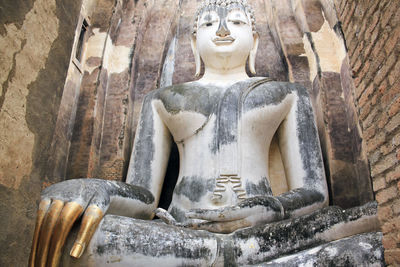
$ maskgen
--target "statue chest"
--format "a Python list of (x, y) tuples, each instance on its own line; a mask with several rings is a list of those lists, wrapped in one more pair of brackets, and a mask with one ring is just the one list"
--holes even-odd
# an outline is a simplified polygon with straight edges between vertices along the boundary
[[(223, 90), (202, 90), (197, 88), (180, 92), (170, 90), (162, 93), (158, 99), (153, 100), (152, 105), (157, 112), (164, 123), (168, 128), (176, 142), (183, 142), (195, 136), (199, 136), (212, 139), (217, 147), (221, 148), (225, 145), (237, 143), (239, 135), (268, 135), (276, 130), (279, 125), (290, 108), (292, 95), (285, 90), (279, 89), (272, 87), (272, 90), (265, 90), (265, 88), (254, 88), (235, 86)], [(207, 135), (199, 134), (207, 129)]]

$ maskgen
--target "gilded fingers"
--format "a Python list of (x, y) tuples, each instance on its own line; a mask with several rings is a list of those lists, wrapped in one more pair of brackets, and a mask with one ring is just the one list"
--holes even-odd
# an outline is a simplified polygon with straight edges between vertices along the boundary
[(37, 215), (36, 223), (34, 233), (31, 250), (28, 266), (30, 267), (34, 267), (35, 265), (36, 254), (37, 252), (39, 235), (42, 224), (47, 211), (48, 210), (51, 203), (51, 199), (45, 199), (40, 202), (38, 210)]
[(68, 202), (64, 207), (60, 215), (56, 226), (55, 226), (53, 234), (51, 240), (51, 244), (48, 255), (47, 260), (47, 266), (58, 266), (59, 260), (61, 256), (63, 246), (70, 231), (73, 225), (77, 218), (81, 215), (83, 211), (83, 207), (79, 204), (75, 202)]
[(48, 253), (50, 244), (50, 239), (54, 228), (56, 224), (61, 211), (64, 205), (64, 202), (60, 200), (54, 200), (51, 205), (43, 220), (43, 223), (40, 229), (37, 252), (37, 256), (35, 260), (35, 266), (45, 267)]
[(104, 215), (102, 210), (96, 205), (92, 205), (87, 208), (82, 219), (82, 223), (76, 240), (71, 250), (70, 255), (75, 258), (79, 258), (83, 253), (92, 236), (101, 220)]

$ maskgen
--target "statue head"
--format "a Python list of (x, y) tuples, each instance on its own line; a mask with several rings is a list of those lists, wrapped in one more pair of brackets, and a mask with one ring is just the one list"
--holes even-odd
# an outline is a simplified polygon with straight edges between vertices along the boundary
[(208, 66), (218, 69), (225, 69), (234, 68), (245, 64), (248, 58), (249, 69), (251, 73), (255, 74), (255, 58), (257, 50), (259, 37), (256, 31), (254, 14), (252, 8), (247, 4), (246, 0), (205, 0), (198, 9), (195, 18), (191, 39), (192, 49), (194, 54), (196, 66), (196, 76), (200, 75), (202, 59), (207, 69)]

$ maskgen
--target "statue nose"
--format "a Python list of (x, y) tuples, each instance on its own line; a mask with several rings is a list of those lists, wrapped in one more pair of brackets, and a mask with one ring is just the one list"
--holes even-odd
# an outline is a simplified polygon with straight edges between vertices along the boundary
[(230, 35), (230, 31), (227, 29), (226, 25), (223, 24), (225, 23), (221, 23), (216, 33), (217, 36), (221, 37), (225, 37), (229, 35)]

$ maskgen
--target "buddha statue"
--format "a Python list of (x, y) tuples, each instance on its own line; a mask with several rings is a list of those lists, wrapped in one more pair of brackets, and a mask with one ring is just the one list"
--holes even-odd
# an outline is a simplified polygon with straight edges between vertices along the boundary
[[(250, 263), (265, 240), (257, 234), (269, 223), (308, 214), (327, 205), (328, 195), (319, 141), (309, 97), (305, 88), (298, 84), (274, 81), (268, 78), (248, 76), (246, 72), (247, 61), (250, 72), (255, 73), (255, 61), (259, 38), (255, 26), (253, 11), (245, 0), (205, 0), (196, 13), (191, 42), (196, 64), (196, 75), (200, 76), (201, 64), (204, 64), (204, 75), (198, 80), (155, 90), (149, 93), (144, 100), (129, 166), (126, 183), (96, 179), (74, 179), (55, 184), (45, 189), (39, 206), (29, 266), (57, 266), (60, 260), (74, 266), (142, 266), (160, 263), (164, 266), (218, 266)], [(180, 164), (179, 175), (168, 211), (158, 207), (172, 142), (178, 146)], [(270, 184), (268, 160), (271, 141), (275, 135), (278, 141), (286, 176), (288, 191), (278, 195), (273, 195)], [(77, 237), (71, 237), (70, 230), (77, 219), (81, 218)], [(72, 249), (63, 254), (63, 247), (67, 239), (73, 242)], [(155, 215), (161, 220), (152, 220)]]

